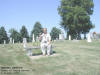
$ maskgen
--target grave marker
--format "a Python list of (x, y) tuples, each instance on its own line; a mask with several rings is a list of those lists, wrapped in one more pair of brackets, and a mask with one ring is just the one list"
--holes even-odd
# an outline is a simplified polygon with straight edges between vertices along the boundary
[(69, 40), (71, 40), (71, 35), (69, 35)]
[(87, 42), (92, 42), (90, 33), (88, 33)]

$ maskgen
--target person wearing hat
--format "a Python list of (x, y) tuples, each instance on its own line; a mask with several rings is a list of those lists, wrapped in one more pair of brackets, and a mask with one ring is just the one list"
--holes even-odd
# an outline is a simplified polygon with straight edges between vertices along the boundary
[(40, 34), (39, 40), (41, 41), (41, 44), (40, 44), (43, 55), (46, 55), (46, 51), (48, 56), (49, 55), (50, 55), (52, 51), (51, 48), (51, 38), (50, 34), (47, 33), (47, 28), (43, 28), (43, 32), (41, 36)]

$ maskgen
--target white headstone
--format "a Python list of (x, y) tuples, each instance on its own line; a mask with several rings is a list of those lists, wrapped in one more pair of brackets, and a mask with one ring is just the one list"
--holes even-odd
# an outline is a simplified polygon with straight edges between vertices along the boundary
[(58, 38), (55, 39), (58, 40)]
[(65, 38), (64, 39), (64, 35), (63, 31), (60, 35), (59, 33), (59, 40), (64, 40)]
[(4, 40), (4, 44), (6, 44), (6, 40)]
[(14, 38), (13, 40), (13, 45), (14, 43)]
[(35, 42), (34, 35), (34, 33), (32, 37), (32, 42)]
[(92, 42), (90, 33), (88, 33), (87, 43), (88, 42)]
[(12, 38), (10, 38), (10, 42), (8, 43), (12, 43)]
[(23, 43), (27, 43), (27, 39), (25, 38), (23, 38)]
[(62, 38), (60, 33), (59, 36), (59, 40), (63, 39)]
[(27, 43), (27, 39), (25, 38), (23, 38), (23, 47), (25, 48)]
[(69, 34), (69, 40), (71, 40), (71, 36)]

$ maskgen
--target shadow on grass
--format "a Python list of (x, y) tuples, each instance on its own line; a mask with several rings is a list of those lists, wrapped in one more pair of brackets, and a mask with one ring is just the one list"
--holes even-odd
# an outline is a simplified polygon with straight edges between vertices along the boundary
[[(35, 53), (31, 55), (33, 56), (37, 56), (42, 55), (42, 51), (41, 53)], [(56, 54), (56, 51), (53, 51), (51, 54), (51, 55)]]

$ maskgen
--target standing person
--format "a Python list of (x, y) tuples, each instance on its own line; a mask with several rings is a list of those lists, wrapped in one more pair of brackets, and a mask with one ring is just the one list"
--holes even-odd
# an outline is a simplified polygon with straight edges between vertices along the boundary
[(41, 48), (43, 55), (46, 55), (46, 51), (47, 51), (47, 55), (50, 55), (51, 53), (51, 38), (50, 34), (47, 33), (47, 28), (43, 28), (43, 32), (42, 36), (41, 34), (39, 38), (41, 42)]

